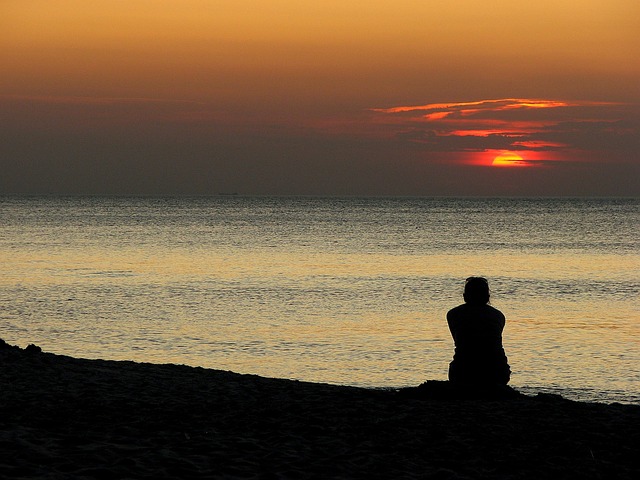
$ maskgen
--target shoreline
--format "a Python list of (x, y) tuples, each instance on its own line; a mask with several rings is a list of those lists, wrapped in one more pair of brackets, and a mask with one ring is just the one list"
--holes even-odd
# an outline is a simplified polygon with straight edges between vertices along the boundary
[(640, 406), (575, 402), (556, 395), (516, 395), (499, 398), (457, 398), (433, 393), (415, 395), (417, 389), (381, 390), (276, 379), (180, 365), (80, 359), (41, 352), (38, 347), (19, 348), (0, 343), (0, 443), (6, 457), (0, 461), (1, 478), (442, 478), (636, 478), (640, 470), (637, 447), (640, 442)]

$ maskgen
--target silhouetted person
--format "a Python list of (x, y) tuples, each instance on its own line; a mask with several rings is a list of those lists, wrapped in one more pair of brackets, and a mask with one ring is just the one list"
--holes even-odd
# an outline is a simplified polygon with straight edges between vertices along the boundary
[(476, 385), (480, 386), (505, 385), (509, 382), (511, 372), (502, 344), (502, 332), (505, 325), (505, 317), (500, 311), (489, 305), (490, 294), (487, 279), (480, 277), (471, 277), (466, 280), (463, 298), (465, 303), (450, 310), (447, 314), (447, 320), (455, 345), (455, 353), (449, 368), (449, 380), (453, 383), (464, 385)]

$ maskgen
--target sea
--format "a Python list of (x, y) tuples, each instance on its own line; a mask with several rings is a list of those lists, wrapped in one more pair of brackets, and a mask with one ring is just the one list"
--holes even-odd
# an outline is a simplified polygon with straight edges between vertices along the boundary
[(510, 385), (526, 394), (557, 393), (568, 399), (591, 402), (640, 404), (640, 198), (458, 198), (254, 197), (225, 195), (205, 197), (0, 196), (0, 338), (21, 348), (33, 343), (48, 352), (78, 357), (180, 364), (272, 377), (375, 388), (413, 387), (427, 380), (445, 380), (454, 345), (446, 323), (446, 311), (461, 303), (465, 277), (484, 276), (491, 282), (491, 303), (508, 318), (502, 339), (513, 373)]

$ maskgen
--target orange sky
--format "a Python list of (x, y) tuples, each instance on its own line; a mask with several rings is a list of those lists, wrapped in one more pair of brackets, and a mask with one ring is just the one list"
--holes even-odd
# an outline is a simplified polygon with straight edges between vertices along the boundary
[[(594, 184), (593, 194), (602, 194), (596, 181), (575, 180), (579, 162), (606, 163), (611, 177), (607, 189), (635, 195), (639, 188), (624, 180), (638, 170), (638, 126), (640, 97), (640, 3), (635, 0), (602, 0), (515, 2), (511, 0), (429, 2), (414, 0), (352, 2), (289, 0), (133, 0), (129, 1), (63, 0), (5, 0), (0, 3), (0, 126), (4, 132), (0, 149), (0, 164), (9, 173), (0, 180), (0, 193), (62, 189), (68, 191), (215, 193), (230, 190), (252, 193), (403, 194), (482, 194), (500, 187), (504, 173), (486, 174), (491, 189), (468, 184), (468, 167), (490, 165), (494, 156), (514, 151), (533, 165), (551, 168), (565, 161), (575, 165), (571, 172), (537, 173), (538, 179), (509, 178), (509, 186), (520, 183), (536, 194), (590, 194), (584, 185)], [(90, 172), (120, 171), (132, 164), (140, 179), (98, 176)], [(491, 109), (489, 101), (511, 99), (520, 106), (508, 113)], [(545, 109), (523, 104), (528, 100), (554, 106)], [(429, 111), (392, 109), (430, 105)], [(453, 114), (436, 105), (457, 105)], [(56, 172), (57, 186), (45, 178)], [(513, 185), (496, 193), (513, 194)]]

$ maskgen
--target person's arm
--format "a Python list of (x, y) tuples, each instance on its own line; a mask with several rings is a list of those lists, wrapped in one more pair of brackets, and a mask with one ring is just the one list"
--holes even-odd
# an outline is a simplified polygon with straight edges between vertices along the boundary
[(453, 339), (454, 339), (455, 342), (457, 327), (457, 322), (455, 316), (451, 310), (447, 313), (446, 317), (449, 329)]

